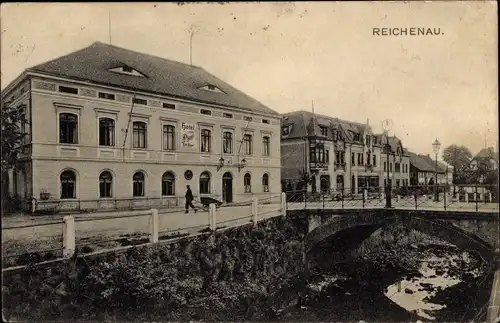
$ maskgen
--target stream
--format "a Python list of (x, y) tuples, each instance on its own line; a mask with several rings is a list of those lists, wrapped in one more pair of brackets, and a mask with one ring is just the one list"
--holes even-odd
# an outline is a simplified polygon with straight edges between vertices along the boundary
[[(443, 321), (461, 322), (474, 320), (479, 321), (484, 320), (486, 314), (484, 309), (489, 299), (492, 277), (487, 270), (487, 264), (477, 255), (462, 251), (452, 245), (434, 239), (418, 244), (408, 244), (398, 251), (414, 260), (414, 267), (402, 269), (378, 264), (380, 258), (371, 259), (366, 257), (336, 264), (323, 264), (315, 268), (307, 289), (306, 300), (301, 306), (296, 306), (282, 314), (281, 318), (285, 321), (316, 321), (320, 320), (359, 321)], [(390, 257), (388, 263), (393, 263), (394, 259)]]

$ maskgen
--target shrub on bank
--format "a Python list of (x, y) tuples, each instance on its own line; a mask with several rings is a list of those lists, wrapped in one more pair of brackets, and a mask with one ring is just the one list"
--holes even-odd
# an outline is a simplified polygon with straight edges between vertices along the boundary
[(134, 249), (122, 254), (110, 254), (92, 258), (76, 258), (65, 264), (61, 263), (45, 269), (30, 267), (20, 273), (4, 275), (3, 289), (5, 314), (19, 319), (40, 320), (80, 318), (91, 319), (125, 319), (130, 317), (148, 319), (159, 318), (163, 320), (222, 320), (255, 319), (265, 316), (273, 307), (273, 294), (302, 272), (302, 241), (303, 233), (291, 218), (274, 218), (262, 222), (256, 227), (246, 226), (191, 239), (185, 239), (173, 245), (158, 245), (146, 248)]

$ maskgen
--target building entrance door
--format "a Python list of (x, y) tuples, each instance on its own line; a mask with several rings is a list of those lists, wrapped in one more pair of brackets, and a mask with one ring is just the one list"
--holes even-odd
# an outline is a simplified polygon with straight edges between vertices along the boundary
[(233, 179), (231, 173), (227, 172), (223, 175), (222, 180), (222, 197), (225, 203), (230, 203), (233, 201), (232, 182)]

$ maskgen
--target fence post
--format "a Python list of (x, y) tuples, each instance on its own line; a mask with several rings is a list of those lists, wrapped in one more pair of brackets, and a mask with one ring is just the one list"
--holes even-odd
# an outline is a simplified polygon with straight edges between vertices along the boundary
[(465, 203), (468, 203), (468, 196), (469, 194), (466, 190), (464, 197)]
[(215, 231), (216, 229), (216, 206), (214, 203), (210, 203), (212, 204), (209, 204), (209, 222), (210, 230)]
[(74, 255), (76, 247), (75, 230), (75, 222), (73, 216), (64, 216), (63, 221), (63, 258), (70, 258)]
[(304, 190), (304, 206), (305, 204), (304, 208), (307, 209), (307, 188), (305, 192)]
[(363, 208), (365, 207), (366, 197), (365, 192), (366, 194), (366, 190), (363, 190), (362, 193), (362, 204)]
[(492, 194), (490, 191), (488, 194), (488, 202), (491, 203), (492, 203)]
[(325, 206), (325, 198), (326, 192), (323, 192), (322, 195), (322, 207), (324, 210)]
[(344, 207), (344, 189), (343, 187), (341, 194), (341, 206), (343, 210)]
[(286, 216), (287, 208), (286, 194), (287, 193), (283, 192), (281, 194), (281, 212), (283, 216)]
[(475, 187), (474, 199), (475, 201), (475, 208), (477, 212), (478, 210), (478, 201), (477, 184)]
[[(31, 202), (32, 210), (33, 215), (36, 211), (36, 199), (34, 198), (32, 198)], [(491, 197), (491, 192), (490, 195)]]
[(445, 190), (443, 197), (444, 205), (444, 209), (446, 212), (447, 206), (446, 199), (447, 193)]
[(158, 210), (156, 209), (151, 209), (151, 212), (149, 222), (149, 242), (152, 243), (157, 243), (159, 239), (159, 217)]
[(417, 210), (418, 206), (418, 194), (416, 191), (414, 194), (415, 206), (415, 210)]
[(254, 225), (257, 225), (258, 219), (258, 199), (255, 197), (253, 197), (252, 200), (252, 208), (251, 206), (252, 214), (252, 221)]
[(380, 192), (380, 201), (382, 201), (386, 198), (385, 197), (383, 192)]

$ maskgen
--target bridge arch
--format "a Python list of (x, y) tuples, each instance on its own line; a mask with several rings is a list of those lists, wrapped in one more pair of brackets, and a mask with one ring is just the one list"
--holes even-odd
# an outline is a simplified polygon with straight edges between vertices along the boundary
[[(317, 244), (343, 231), (365, 226), (380, 227), (399, 221), (409, 228), (439, 238), (456, 246), (461, 249), (476, 252), (482, 256), (485, 260), (493, 258), (494, 247), (488, 241), (477, 235), (467, 231), (457, 226), (441, 221), (433, 219), (426, 219), (425, 216), (389, 213), (385, 212), (364, 212), (360, 212), (331, 216), (309, 215), (309, 232), (305, 238), (305, 250), (308, 255)], [(316, 220), (316, 224), (310, 225)], [(322, 219), (315, 218), (313, 217), (321, 217)]]

